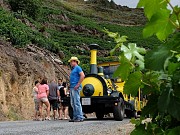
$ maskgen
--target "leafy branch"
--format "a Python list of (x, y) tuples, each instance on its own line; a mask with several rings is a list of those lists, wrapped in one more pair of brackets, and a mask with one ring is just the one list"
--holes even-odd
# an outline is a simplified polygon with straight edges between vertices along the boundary
[[(174, 21), (170, 19), (170, 21), (177, 29), (180, 29), (180, 18), (179, 17), (180, 13), (180, 9), (175, 9), (175, 6), (174, 8), (172, 4), (171, 4), (169, 0), (166, 0), (166, 1), (171, 8), (175, 15), (176, 15), (178, 24), (174, 22), (172, 22)], [(172, 14), (171, 13), (170, 17), (171, 19)]]
[[(139, 48), (133, 43), (126, 43), (127, 40), (120, 40), (123, 42), (116, 42), (126, 36), (121, 36), (117, 33), (110, 32), (107, 30), (104, 31), (111, 37), (114, 38), (115, 42), (117, 43), (116, 48), (112, 49), (111, 54), (117, 53), (119, 50), (119, 55), (120, 65), (114, 74), (114, 76), (120, 76), (125, 82), (124, 89), (123, 93), (130, 94), (136, 96), (139, 88), (141, 88), (142, 93), (147, 96), (148, 100), (147, 105), (143, 108), (141, 118), (136, 120), (132, 118), (131, 122), (135, 124), (135, 128), (131, 134), (132, 135), (147, 134), (172, 135), (179, 134), (180, 130), (180, 90), (179, 92), (180, 84), (180, 31), (178, 31), (180, 27), (180, 7), (177, 6), (173, 7), (169, 0), (140, 0), (137, 7), (143, 7), (148, 20), (143, 32), (144, 37), (149, 37), (155, 35), (162, 41), (164, 40), (163, 44), (157, 47), (152, 50), (146, 52), (144, 48)], [(143, 122), (149, 114), (152, 121), (147, 122)], [(173, 10), (172, 13), (167, 7), (168, 3)], [(132, 67), (131, 62), (133, 65)]]

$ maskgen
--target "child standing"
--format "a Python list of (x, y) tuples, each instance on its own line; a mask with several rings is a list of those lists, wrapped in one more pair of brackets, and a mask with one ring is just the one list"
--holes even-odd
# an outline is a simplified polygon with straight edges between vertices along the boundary
[(35, 85), (33, 89), (33, 93), (32, 91), (34, 100), (35, 108), (34, 120), (38, 120), (39, 108), (39, 100), (37, 96), (38, 94), (38, 88), (39, 84), (40, 84), (38, 80), (36, 82), (35, 80)]
[(66, 98), (68, 94), (67, 91), (67, 86), (66, 82), (63, 82), (62, 87), (60, 89), (60, 95), (62, 100), (61, 100), (60, 115), (59, 120), (62, 120), (62, 116), (64, 112), (64, 119), (67, 120), (68, 118), (67, 119), (68, 109), (68, 102), (64, 100), (65, 96)]

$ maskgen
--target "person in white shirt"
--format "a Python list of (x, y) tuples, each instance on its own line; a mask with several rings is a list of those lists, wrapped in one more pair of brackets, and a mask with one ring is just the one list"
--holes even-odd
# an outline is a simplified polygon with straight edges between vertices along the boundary
[(34, 120), (38, 120), (39, 108), (39, 101), (37, 96), (38, 94), (38, 88), (39, 84), (40, 84), (38, 80), (36, 82), (35, 80), (35, 85), (32, 92), (34, 100), (35, 108)]

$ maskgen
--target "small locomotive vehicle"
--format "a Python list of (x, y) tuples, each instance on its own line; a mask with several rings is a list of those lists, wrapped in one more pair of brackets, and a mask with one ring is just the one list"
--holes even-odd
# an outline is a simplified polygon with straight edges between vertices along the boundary
[[(93, 44), (89, 46), (91, 50), (90, 70), (90, 74), (87, 74), (84, 79), (82, 83), (82, 90), (80, 94), (81, 96), (81, 100), (83, 112), (86, 114), (95, 112), (97, 119), (103, 119), (104, 115), (106, 114), (113, 113), (114, 119), (118, 121), (122, 121), (125, 115), (130, 118), (133, 117), (137, 117), (137, 114), (141, 112), (141, 108), (145, 105), (146, 101), (146, 100), (142, 97), (140, 89), (138, 94), (137, 92), (137, 97), (132, 97), (128, 95), (123, 94), (123, 90), (124, 82), (119, 78), (113, 78), (112, 76), (115, 71), (120, 64), (119, 62), (108, 62), (97, 64), (97, 51), (99, 46), (95, 44)], [(72, 109), (70, 106), (69, 110), (69, 114), (72, 119)]]

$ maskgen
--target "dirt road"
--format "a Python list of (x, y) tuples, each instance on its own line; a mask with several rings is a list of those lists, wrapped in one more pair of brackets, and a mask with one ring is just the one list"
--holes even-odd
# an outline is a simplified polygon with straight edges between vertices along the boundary
[(112, 119), (105, 119), (100, 121), (92, 118), (88, 119), (83, 122), (68, 122), (68, 120), (61, 120), (53, 121), (55, 120), (47, 121), (25, 121), (5, 122), (0, 122), (0, 134), (3, 135), (10, 135), (8, 134), (15, 135), (52, 135), (101, 135), (128, 135), (133, 128), (133, 125), (130, 124), (129, 119), (125, 119), (122, 121), (115, 121)]

